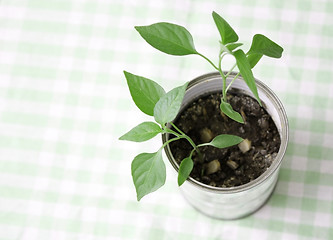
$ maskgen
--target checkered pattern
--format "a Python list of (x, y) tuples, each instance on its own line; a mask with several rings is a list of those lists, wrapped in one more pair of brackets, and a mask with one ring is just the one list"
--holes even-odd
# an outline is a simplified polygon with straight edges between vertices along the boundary
[[(165, 239), (333, 239), (333, 44), (333, 2), (329, 0), (264, 0), (210, 1), (186, 0), (182, 1), (130, 0), (48, 0), (1, 0), (0, 5), (0, 239)], [(263, 81), (275, 91), (285, 105), (290, 120), (290, 141), (276, 190), (265, 206), (253, 215), (236, 221), (221, 221), (208, 218), (193, 210), (179, 194), (174, 173), (168, 163), (168, 181), (161, 190), (144, 198), (140, 203), (136, 202), (135, 190), (130, 175), (130, 162), (138, 152), (157, 150), (162, 142), (159, 138), (140, 144), (117, 141), (119, 136), (142, 121), (150, 120), (136, 109), (130, 98), (122, 70), (127, 70), (156, 80), (168, 90), (206, 72), (212, 71), (211, 67), (198, 57), (174, 57), (158, 52), (145, 43), (132, 27), (162, 21), (174, 22), (187, 27), (192, 32), (197, 50), (216, 60), (218, 48), (218, 34), (210, 14), (214, 10), (221, 14), (238, 33), (245, 46), (249, 46), (253, 33), (263, 33), (282, 45), (285, 50), (282, 60), (263, 58), (254, 70), (255, 76)], [(232, 64), (232, 59), (226, 59), (226, 64)]]

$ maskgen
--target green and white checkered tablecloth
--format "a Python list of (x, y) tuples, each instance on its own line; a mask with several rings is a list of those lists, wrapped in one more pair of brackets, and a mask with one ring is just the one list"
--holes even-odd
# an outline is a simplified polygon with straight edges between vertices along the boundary
[[(44, 239), (176, 239), (207, 239), (333, 239), (333, 0), (236, 0), (232, 1), (216, 0), (168, 0), (164, 1), (150, 0), (26, 0), (0, 0), (0, 239), (21, 239), (25, 240)], [(235, 29), (248, 47), (254, 33), (263, 33), (282, 45), (285, 50), (282, 60), (264, 58), (254, 70), (254, 74), (274, 90), (286, 107), (290, 123), (290, 144), (282, 166), (278, 184), (273, 195), (264, 207), (249, 217), (233, 221), (223, 221), (207, 218), (190, 207), (179, 193), (173, 168), (167, 163), (167, 183), (162, 189), (137, 202), (129, 166), (134, 156), (140, 152), (157, 150), (161, 140), (157, 138), (142, 144), (117, 141), (118, 137), (139, 123), (150, 119), (140, 112), (132, 102), (122, 71), (126, 70), (156, 80), (168, 90), (213, 69), (199, 57), (174, 57), (156, 51), (143, 41), (133, 27), (163, 21), (173, 22), (187, 27), (193, 35), (196, 48), (212, 58), (217, 57), (219, 35), (210, 16), (213, 10), (221, 14)]]

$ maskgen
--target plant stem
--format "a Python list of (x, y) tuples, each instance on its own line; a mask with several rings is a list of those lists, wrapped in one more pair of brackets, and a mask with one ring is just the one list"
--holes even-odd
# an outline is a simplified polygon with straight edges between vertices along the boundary
[[(195, 144), (193, 140), (177, 127), (174, 123), (170, 122), (170, 123), (180, 134), (168, 128), (165, 128), (165, 133), (170, 133), (176, 136), (177, 137), (172, 139), (178, 140), (182, 138), (186, 139), (191, 145), (194, 149), (194, 150), (198, 152), (199, 156), (202, 157), (202, 155), (196, 144)], [(164, 144), (163, 145), (164, 148), (166, 144), (169, 143), (170, 140), (173, 140), (171, 139)]]
[(236, 66), (237, 66), (236, 62), (226, 75), (226, 77), (228, 77)]
[(182, 131), (173, 123), (172, 122), (170, 123), (178, 132), (182, 133), (181, 134), (180, 138), (185, 138), (192, 146), (196, 151), (198, 151), (199, 154), (200, 152), (197, 146), (189, 136), (188, 136)]
[(219, 65), (218, 70), (222, 78), (222, 94), (223, 100), (226, 102), (227, 101), (226, 96), (226, 77), (223, 73), (221, 66), (221, 64), (222, 60), (225, 55), (223, 55), (223, 51), (221, 48), (219, 56)]
[(180, 137), (175, 137), (177, 138), (172, 138), (165, 142), (160, 149), (162, 149), (168, 144), (172, 142), (180, 139)]
[(224, 75), (222, 70), (220, 68), (219, 71), (223, 81), (223, 86), (222, 93), (223, 97), (222, 95), (224, 101), (227, 102), (226, 93), (226, 79), (225, 75)]
[(189, 157), (192, 159), (192, 156), (195, 150), (194, 148), (191, 152)]
[(218, 67), (220, 71), (221, 69), (221, 63), (223, 58), (226, 54), (223, 55), (222, 51), (221, 53), (220, 51), (219, 58), (219, 67)]
[(221, 66), (221, 62), (223, 57), (220, 54), (219, 59), (219, 68), (218, 70), (222, 78), (223, 83), (222, 88), (222, 94), (223, 100), (226, 102), (227, 101), (226, 96), (226, 77), (223, 73)]
[(213, 62), (203, 55), (199, 53), (197, 53), (198, 55), (202, 57), (206, 60), (217, 70), (219, 70), (219, 69)]
[(183, 131), (178, 128), (173, 122), (170, 122), (170, 123), (172, 126), (173, 127), (181, 134), (184, 135), (186, 135)]
[(226, 89), (227, 92), (228, 90), (232, 84), (238, 77), (240, 74), (241, 73), (237, 73), (237, 74), (229, 84)]
[(236, 65), (235, 64), (231, 70), (230, 70), (226, 76), (224, 75), (222, 70), (221, 65), (222, 60), (225, 55), (222, 55), (223, 51), (223, 49), (221, 49), (219, 56), (219, 60), (218, 67), (210, 60), (205, 56), (200, 53), (197, 53), (198, 55), (202, 57), (206, 60), (217, 70), (218, 70), (221, 76), (223, 81), (222, 90), (223, 99), (226, 103), (227, 100), (226, 95), (227, 90), (226, 83), (226, 78), (230, 73)]

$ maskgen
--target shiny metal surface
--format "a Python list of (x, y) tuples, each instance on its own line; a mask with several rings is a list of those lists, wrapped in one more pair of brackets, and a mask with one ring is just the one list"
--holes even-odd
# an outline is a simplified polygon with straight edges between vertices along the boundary
[[(287, 116), (282, 104), (275, 94), (264, 84), (260, 81), (256, 79), (259, 96), (262, 102), (264, 107), (274, 120), (281, 137), (281, 145), (278, 154), (270, 167), (266, 172), (256, 179), (249, 183), (240, 186), (229, 188), (222, 188), (209, 186), (190, 178), (180, 187), (181, 192), (190, 204), (199, 211), (211, 217), (222, 219), (236, 219), (247, 215), (255, 211), (265, 203), (273, 191), (277, 181), (279, 169), (287, 147), (288, 139), (288, 123)], [(208, 73), (195, 79), (190, 82), (183, 101), (182, 109), (195, 99), (203, 95), (222, 90), (222, 79), (218, 72)], [(250, 96), (254, 97), (242, 78), (240, 77), (232, 84), (232, 89), (237, 89)], [(168, 145), (165, 149), (166, 154), (170, 162), (177, 172), (179, 167), (174, 159)], [(227, 79), (227, 84), (232, 80), (236, 73), (231, 73)], [(162, 136), (163, 142), (167, 140), (169, 136), (167, 134)]]

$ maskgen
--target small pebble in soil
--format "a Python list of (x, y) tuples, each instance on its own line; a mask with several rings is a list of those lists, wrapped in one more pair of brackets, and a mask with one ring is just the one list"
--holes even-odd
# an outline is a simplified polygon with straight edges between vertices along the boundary
[(243, 171), (238, 169), (235, 171), (235, 175), (239, 176), (239, 175), (243, 174)]
[(237, 169), (239, 165), (234, 161), (230, 160), (228, 160), (227, 163), (228, 166), (233, 170)]
[(262, 155), (266, 155), (267, 154), (267, 150), (263, 149), (261, 150), (260, 151), (261, 156)]
[(250, 150), (251, 146), (251, 141), (247, 139), (245, 139), (240, 143), (238, 145), (239, 149), (243, 152), (241, 153), (245, 153)]
[(216, 159), (212, 161), (207, 164), (206, 167), (205, 173), (208, 175), (212, 174), (220, 170), (221, 168), (220, 162)]
[(213, 134), (211, 130), (207, 128), (205, 128), (200, 131), (200, 136), (201, 140), (203, 143), (207, 143), (211, 141), (213, 138)]
[(259, 119), (258, 120), (258, 125), (264, 130), (266, 130), (269, 126), (268, 122), (265, 116)]

